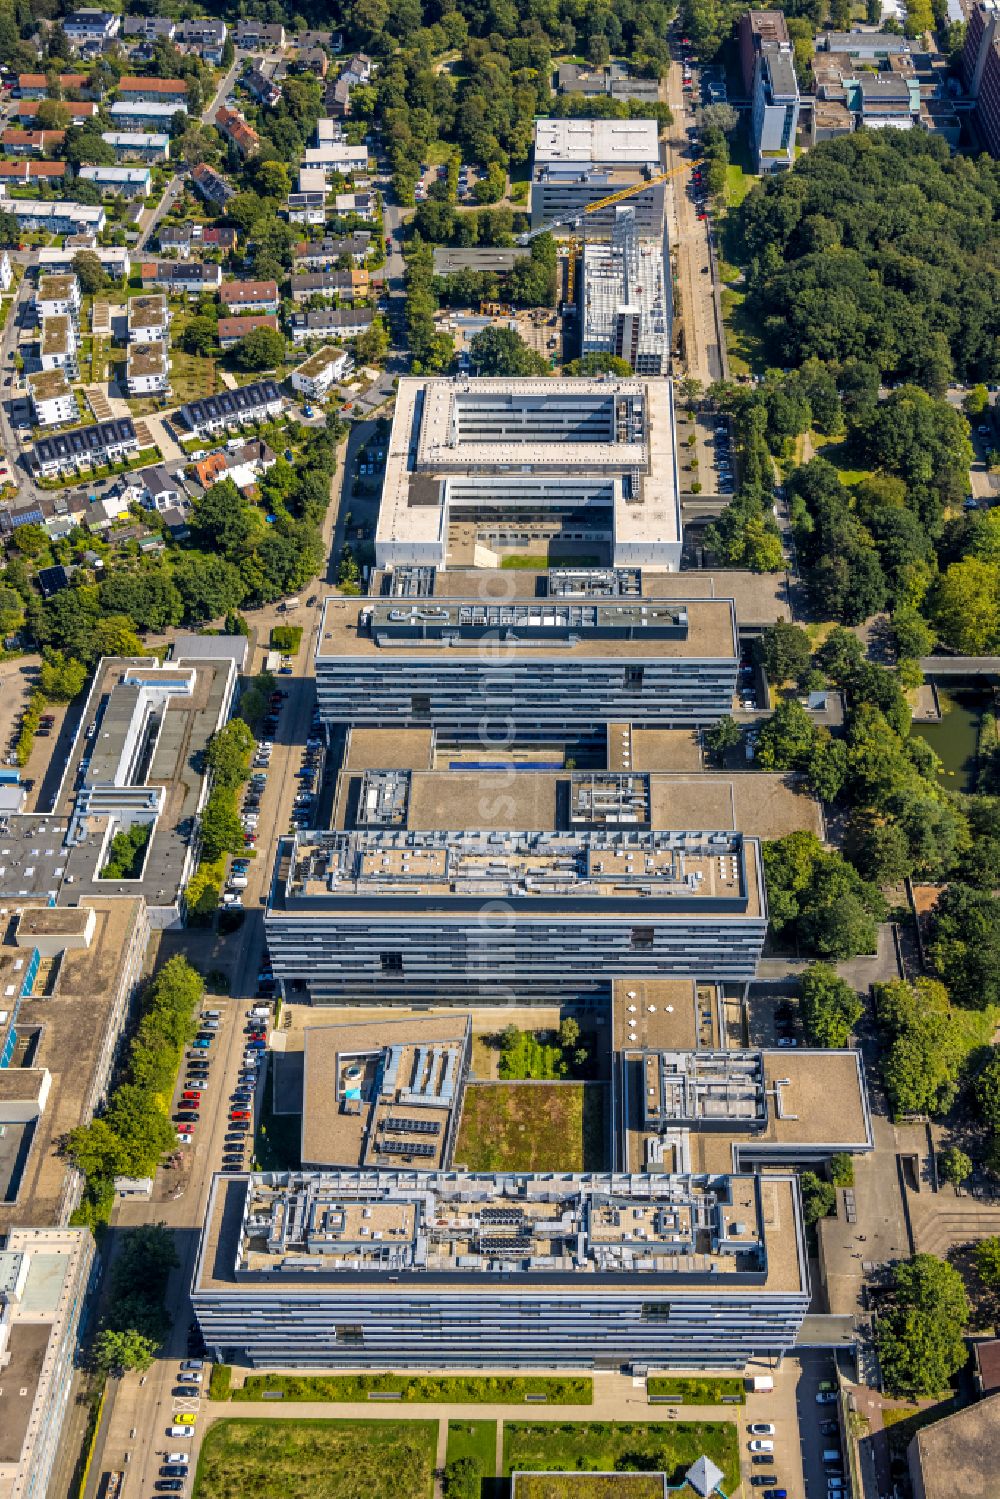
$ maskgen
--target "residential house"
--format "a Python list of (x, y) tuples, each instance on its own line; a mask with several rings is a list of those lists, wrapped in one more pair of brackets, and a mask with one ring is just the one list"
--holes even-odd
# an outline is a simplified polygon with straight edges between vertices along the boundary
[(313, 48), (300, 48), (292, 61), (291, 65), (295, 72), (308, 74), (325, 80), (330, 69), (330, 60), (326, 51), (318, 47)]
[(102, 133), (102, 140), (111, 145), (118, 161), (141, 161), (153, 163), (168, 161), (170, 152), (170, 136), (166, 133), (157, 133), (126, 131), (121, 132), (109, 131)]
[(265, 420), (280, 414), (284, 404), (278, 385), (273, 379), (265, 379), (230, 390), (224, 390), (212, 396), (182, 405), (178, 411), (178, 416), (192, 432), (202, 435), (223, 431), (228, 428)]
[(316, 340), (335, 338), (353, 338), (359, 336), (370, 328), (374, 319), (374, 311), (369, 307), (350, 308), (344, 307), (332, 310), (327, 309), (293, 314), (290, 321), (291, 335), (294, 344), (298, 346)]
[(266, 327), (279, 332), (278, 318), (274, 315), (253, 315), (221, 318), (218, 323), (218, 336), (220, 348), (224, 353), (231, 350), (249, 333), (260, 327)]
[(139, 100), (118, 100), (110, 106), (109, 113), (113, 123), (125, 132), (134, 131), (144, 126), (161, 133), (169, 129), (176, 114), (188, 114), (186, 99), (150, 102)]
[(302, 168), (319, 168), (327, 175), (338, 173), (345, 176), (354, 173), (367, 171), (369, 159), (368, 147), (363, 144), (354, 145), (341, 141), (334, 141), (306, 148), (302, 161)]
[(167, 528), (173, 540), (178, 541), (186, 540), (190, 533), (190, 529), (185, 511), (177, 507), (169, 507), (161, 512), (163, 521)]
[(326, 197), (329, 193), (329, 184), (326, 172), (321, 168), (300, 166), (298, 172), (297, 190), (299, 194), (312, 193), (321, 193)]
[[(98, 108), (97, 104), (91, 101), (61, 101), (63, 109), (68, 113), (71, 125), (80, 125), (86, 119), (93, 118), (97, 113)], [(37, 117), (40, 101), (22, 99), (17, 101), (16, 110), (19, 118), (29, 120)]]
[(32, 465), (43, 478), (122, 461), (138, 451), (138, 443), (132, 418), (125, 417), (97, 423), (62, 434), (55, 434), (36, 443), (31, 456)]
[(296, 274), (291, 277), (291, 294), (294, 301), (301, 302), (315, 295), (336, 296), (343, 301), (355, 301), (365, 298), (369, 291), (369, 276), (366, 269), (353, 268), (349, 270), (334, 270)]
[(141, 39), (151, 43), (159, 39), (170, 41), (174, 39), (177, 24), (172, 18), (156, 16), (128, 16), (124, 18), (122, 31), (124, 36)]
[(126, 380), (128, 394), (133, 397), (167, 393), (169, 389), (169, 368), (168, 349), (165, 342), (130, 343), (127, 357)]
[(62, 18), (62, 25), (68, 40), (76, 52), (101, 52), (111, 45), (120, 32), (122, 17), (118, 14), (87, 7), (70, 13)]
[(233, 38), (235, 46), (241, 50), (253, 51), (270, 49), (281, 50), (286, 43), (284, 27), (278, 23), (271, 24), (251, 18), (238, 21), (235, 28)]
[(221, 134), (235, 146), (240, 156), (245, 160), (260, 150), (260, 139), (258, 134), (239, 111), (222, 106), (217, 111), (214, 123)]
[(363, 266), (370, 251), (372, 236), (370, 231), (360, 231), (345, 237), (326, 237), (320, 240), (299, 242), (293, 249), (293, 268), (297, 270), (324, 270), (333, 268), (342, 257), (348, 256), (356, 266)]
[(87, 205), (69, 201), (46, 201), (31, 199), (9, 199), (5, 205), (7, 211), (15, 215), (22, 232), (38, 232), (60, 234), (69, 234), (92, 229), (98, 233), (104, 229), (106, 222), (105, 210), (100, 205)]
[(131, 263), (128, 250), (125, 246), (95, 247), (93, 232), (89, 230), (67, 234), (61, 248), (45, 248), (37, 251), (37, 264), (39, 272), (64, 273), (72, 270), (72, 260), (81, 248), (91, 249), (104, 269), (106, 275), (115, 280), (127, 279), (131, 272)]
[(300, 48), (307, 47), (313, 47), (322, 48), (330, 52), (338, 54), (343, 51), (343, 40), (342, 33), (319, 29), (308, 28), (289, 39), (291, 43)]
[(313, 353), (292, 372), (291, 380), (292, 388), (309, 399), (324, 400), (337, 382), (343, 380), (353, 367), (353, 360), (347, 351), (331, 345), (325, 345)]
[(69, 316), (78, 328), (81, 303), (81, 293), (78, 279), (75, 274), (46, 273), (39, 276), (34, 299), (34, 307), (39, 324), (53, 317)]
[(224, 209), (237, 190), (219, 173), (204, 163), (192, 169), (191, 179), (200, 195), (217, 208)]
[(127, 338), (129, 345), (140, 345), (150, 343), (167, 343), (169, 338), (170, 316), (166, 295), (161, 294), (132, 297), (129, 301), (127, 323)]
[(39, 338), (39, 358), (42, 371), (62, 370), (68, 378), (77, 378), (78, 372), (76, 329), (72, 318), (67, 315), (47, 317), (41, 328)]
[(267, 108), (274, 108), (281, 98), (281, 89), (273, 80), (257, 69), (252, 69), (239, 80), (241, 85), (260, 106)]
[(322, 116), (316, 122), (316, 146), (324, 146), (345, 141), (345, 133), (341, 121), (332, 117)]
[(332, 84), (328, 82), (325, 97), (325, 105), (331, 115), (343, 117), (349, 115), (351, 110), (350, 96), (353, 88), (359, 85), (366, 85), (371, 82), (373, 67), (372, 59), (364, 54), (356, 54), (347, 61), (337, 79)]
[(35, 423), (38, 427), (50, 427), (69, 424), (79, 420), (79, 413), (75, 396), (63, 369), (56, 368), (34, 372), (25, 377)]
[[(25, 73), (18, 76), (18, 92), (20, 98), (39, 100), (49, 97), (49, 80), (46, 74), (29, 74)], [(59, 74), (58, 79), (59, 96), (64, 98), (68, 95), (85, 92), (88, 82), (87, 74)]]
[(156, 102), (176, 105), (182, 103), (187, 105), (188, 87), (184, 79), (167, 79), (151, 76), (149, 77), (123, 77), (118, 84), (118, 96), (123, 100), (131, 102)]
[(224, 479), (230, 479), (240, 490), (247, 490), (255, 486), (261, 476), (277, 463), (277, 456), (262, 439), (252, 439), (240, 445), (230, 443), (225, 450), (211, 453), (204, 459), (192, 465), (194, 472), (201, 487), (206, 490)]
[(279, 306), (278, 286), (275, 281), (265, 280), (261, 281), (223, 281), (219, 290), (219, 300), (230, 315), (246, 312), (277, 313)]
[(357, 53), (346, 60), (340, 73), (340, 77), (347, 80), (353, 85), (366, 85), (371, 83), (373, 74), (374, 65), (372, 57), (362, 53)]
[(187, 493), (180, 474), (171, 474), (163, 464), (138, 471), (135, 478), (140, 491), (138, 500), (147, 508), (163, 513), (173, 507), (183, 505), (187, 499)]
[(220, 250), (226, 253), (232, 253), (238, 246), (238, 232), (236, 228), (229, 226), (208, 226), (203, 229), (200, 239), (201, 244), (210, 251)]
[(160, 225), (157, 229), (158, 242), (161, 253), (169, 255), (175, 255), (185, 258), (190, 256), (192, 245), (192, 227), (190, 223), (178, 225)]
[(62, 146), (66, 134), (65, 130), (25, 130), (17, 128), (8, 128), (0, 132), (0, 148), (13, 155), (32, 154), (50, 156)]
[(28, 158), (14, 161), (0, 161), (0, 183), (10, 186), (26, 185), (38, 182), (47, 182), (55, 186), (60, 185), (65, 177), (67, 168), (65, 162), (57, 161), (43, 161)]
[(312, 226), (324, 226), (326, 219), (327, 192), (323, 191), (300, 192), (289, 193), (286, 203), (285, 210), (289, 222)]
[(150, 167), (136, 166), (115, 166), (85, 165), (78, 170), (81, 180), (93, 182), (104, 196), (119, 196), (127, 199), (148, 198), (152, 187), (152, 173)]
[(154, 286), (162, 287), (171, 295), (199, 296), (206, 291), (218, 291), (222, 278), (221, 266), (216, 263), (192, 261), (155, 261), (143, 263), (140, 269), (143, 288)]
[(375, 196), (367, 191), (359, 193), (345, 193), (337, 195), (334, 202), (335, 211), (338, 215), (347, 216), (353, 215), (367, 222), (375, 222), (377, 215), (377, 208)]
[(215, 65), (221, 63), (228, 31), (226, 23), (218, 18), (200, 17), (181, 22), (177, 26), (174, 37), (175, 44), (183, 51), (188, 52), (195, 51), (207, 61)]

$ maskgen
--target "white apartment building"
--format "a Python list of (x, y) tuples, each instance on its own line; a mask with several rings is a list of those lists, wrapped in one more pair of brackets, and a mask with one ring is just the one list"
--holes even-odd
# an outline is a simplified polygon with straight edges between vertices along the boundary
[(81, 296), (79, 282), (75, 274), (43, 274), (39, 276), (35, 300), (36, 315), (40, 324), (53, 317), (68, 316), (78, 327), (81, 302)]
[(162, 162), (169, 159), (170, 138), (168, 134), (130, 131), (110, 131), (102, 133), (102, 140), (113, 147), (118, 161), (128, 161), (133, 160), (155, 162)]
[(77, 341), (73, 320), (67, 315), (48, 317), (42, 326), (39, 342), (40, 365), (42, 370), (62, 370), (70, 380), (78, 376)]
[(363, 144), (357, 146), (341, 141), (333, 141), (305, 149), (302, 163), (303, 167), (317, 167), (327, 174), (335, 172), (346, 175), (356, 172), (366, 172), (368, 165), (368, 148)]
[(167, 344), (162, 342), (131, 344), (128, 352), (126, 380), (129, 395), (133, 397), (164, 394), (169, 391), (169, 364)]
[(170, 315), (166, 296), (160, 294), (154, 294), (130, 298), (128, 317), (128, 343), (132, 345), (159, 343), (166, 344), (169, 337)]
[(346, 376), (353, 366), (353, 360), (347, 351), (327, 344), (315, 352), (293, 371), (291, 381), (293, 389), (311, 399), (324, 400), (332, 387)]
[(79, 413), (72, 389), (63, 369), (49, 369), (35, 372), (27, 376), (27, 384), (36, 426), (51, 427), (72, 423), (77, 420)]
[[(662, 234), (664, 206), (664, 182), (653, 180), (663, 173), (656, 120), (583, 119), (572, 117), (563, 119), (537, 119), (530, 196), (531, 228), (538, 228), (553, 220), (569, 225), (590, 204), (623, 190), (650, 182), (648, 190), (639, 192), (628, 201), (635, 207), (638, 233), (655, 238)], [(588, 216), (588, 232), (609, 234), (615, 217), (613, 206)]]
[(152, 176), (150, 168), (141, 166), (117, 166), (85, 165), (80, 168), (80, 178), (94, 183), (104, 196), (121, 196), (128, 199), (147, 198), (151, 192)]

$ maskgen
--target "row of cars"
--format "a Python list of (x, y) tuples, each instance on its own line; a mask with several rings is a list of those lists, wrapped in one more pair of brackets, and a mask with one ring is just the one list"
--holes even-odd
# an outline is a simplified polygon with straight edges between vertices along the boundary
[(245, 1035), (244, 1054), (230, 1102), (229, 1115), (223, 1144), (222, 1167), (223, 1171), (240, 1171), (245, 1168), (247, 1149), (252, 1144), (254, 1095), (267, 1043), (267, 1023), (271, 1009), (267, 1004), (256, 1003), (246, 1011), (244, 1030)]
[[(159, 1471), (160, 1476), (153, 1487), (160, 1492), (181, 1493), (186, 1487), (190, 1474), (190, 1454), (183, 1450), (167, 1452)], [(176, 1386), (172, 1393), (176, 1401), (183, 1400), (198, 1406), (202, 1394), (206, 1370), (205, 1361), (199, 1358), (188, 1358), (180, 1362)], [(197, 1410), (186, 1409), (174, 1411), (171, 1423), (167, 1429), (167, 1437), (174, 1439), (189, 1439), (193, 1436), (197, 1418)]]
[(310, 734), (303, 751), (302, 760), (296, 774), (298, 784), (292, 812), (292, 830), (300, 830), (313, 825), (318, 782), (322, 775), (324, 753), (318, 711), (314, 711)]
[(780, 1486), (777, 1474), (773, 1471), (776, 1427), (773, 1423), (765, 1422), (748, 1423), (749, 1439), (748, 1444), (753, 1466), (766, 1466), (772, 1470), (767, 1472), (755, 1473), (751, 1476), (751, 1486), (755, 1489), (764, 1489), (762, 1499), (787, 1499), (787, 1491)]
[(719, 494), (732, 494), (734, 487), (734, 475), (730, 433), (728, 425), (724, 423), (718, 423), (715, 428), (713, 465), (716, 471), (716, 483)]
[(209, 1085), (211, 1069), (211, 1050), (221, 1025), (221, 1011), (208, 1009), (201, 1013), (198, 1031), (186, 1056), (185, 1074), (174, 1117), (180, 1143), (189, 1145), (194, 1142), (195, 1129), (200, 1119), (200, 1110)]

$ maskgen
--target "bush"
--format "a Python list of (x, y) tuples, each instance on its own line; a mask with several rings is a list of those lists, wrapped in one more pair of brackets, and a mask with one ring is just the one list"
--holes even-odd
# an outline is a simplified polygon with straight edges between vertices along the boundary
[(146, 851), (152, 831), (152, 823), (136, 823), (130, 829), (117, 832), (112, 839), (108, 852), (108, 860), (100, 872), (100, 879), (136, 879), (140, 876)]
[(220, 1401), (228, 1401), (230, 1397), (232, 1384), (232, 1366), (225, 1364), (214, 1364), (211, 1368), (208, 1393), (211, 1400)]
[(286, 654), (293, 654), (298, 650), (303, 634), (302, 626), (280, 625), (274, 627), (271, 632), (271, 644), (273, 648)]

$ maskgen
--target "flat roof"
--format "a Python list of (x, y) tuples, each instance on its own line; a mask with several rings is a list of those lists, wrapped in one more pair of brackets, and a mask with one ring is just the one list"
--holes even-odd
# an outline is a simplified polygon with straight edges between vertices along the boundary
[(168, 369), (167, 345), (160, 341), (130, 346), (127, 359), (127, 378), (166, 374)]
[(680, 542), (681, 528), (672, 381), (645, 377), (516, 379), (454, 377), (403, 377), (398, 384), (376, 531), (376, 555), (381, 561), (419, 549), (444, 561), (450, 509), (504, 510), (600, 507), (611, 515), (615, 547), (626, 556), (632, 547)]
[(306, 378), (314, 378), (322, 373), (329, 367), (344, 357), (345, 351), (337, 347), (328, 345), (317, 350), (295, 369), (293, 373), (300, 375)]
[(491, 1294), (521, 1295), (555, 1286), (598, 1297), (644, 1282), (670, 1287), (671, 1294), (702, 1294), (709, 1283), (715, 1295), (744, 1294), (751, 1285), (764, 1294), (805, 1294), (809, 1285), (793, 1176), (732, 1175), (716, 1178), (611, 1174), (481, 1175), (414, 1171), (346, 1171), (214, 1177), (191, 1293), (241, 1291), (286, 1296), (303, 1287), (312, 1297), (369, 1284), (387, 1297), (453, 1290), (456, 1285), (489, 1283)]
[[(90, 896), (81, 907), (50, 908), (18, 901), (7, 892), (0, 897), (0, 920), (12, 920), (16, 910), (22, 910), (22, 935), (30, 937), (30, 924), (37, 923), (51, 943), (54, 932), (94, 911), (95, 927), (89, 946), (67, 946), (56, 960), (43, 960), (31, 994), (20, 1002), (16, 1030), (25, 1043), (37, 1032), (37, 1043), (28, 1049), (32, 1070), (46, 1069), (52, 1078), (45, 1108), (36, 1122), (16, 1201), (0, 1202), (0, 1233), (16, 1225), (43, 1227), (59, 1220), (66, 1187), (69, 1164), (59, 1145), (68, 1132), (89, 1120), (99, 1097), (94, 1081), (108, 1063), (121, 1018), (116, 1014), (125, 965), (138, 961), (134, 945), (145, 937), (145, 920), (141, 900)], [(17, 1051), (11, 1066), (1, 1075), (14, 1077), (24, 1070)], [(1, 949), (24, 957), (27, 945)]]
[(953, 1499), (957, 1495), (975, 1495), (979, 1499), (998, 1499), (1000, 1490), (1000, 1395), (993, 1395), (919, 1429), (913, 1439), (920, 1470), (924, 1499)]
[(72, 389), (63, 368), (49, 370), (41, 370), (33, 372), (26, 377), (28, 388), (35, 401), (47, 401), (71, 395)]
[(400, 1166), (406, 1145), (418, 1146), (412, 1159), (424, 1170), (449, 1166), (453, 1137), (451, 1125), (467, 1060), (471, 1033), (471, 1016), (458, 1012), (445, 1015), (399, 1018), (334, 1025), (312, 1024), (304, 1027), (304, 1071), (301, 1158), (304, 1166)]
[(158, 326), (166, 322), (168, 318), (167, 297), (163, 293), (139, 295), (130, 299), (128, 307), (128, 319), (129, 327), (141, 327)]
[(316, 659), (382, 658), (459, 660), (470, 655), (482, 660), (484, 640), (502, 641), (505, 660), (544, 660), (547, 650), (558, 651), (560, 661), (570, 658), (733, 660), (738, 654), (735, 613), (731, 600), (659, 599), (648, 596), (638, 603), (574, 603), (544, 600), (493, 604), (473, 596), (460, 600), (445, 600), (329, 597), (325, 600)]
[(65, 274), (50, 274), (40, 275), (38, 280), (37, 299), (41, 301), (53, 300), (64, 301), (69, 300), (79, 289), (76, 276)]
[(569, 117), (557, 119), (540, 119), (535, 121), (534, 167), (572, 163), (581, 165), (596, 164), (644, 166), (658, 161), (658, 123), (651, 119), (594, 119)]

